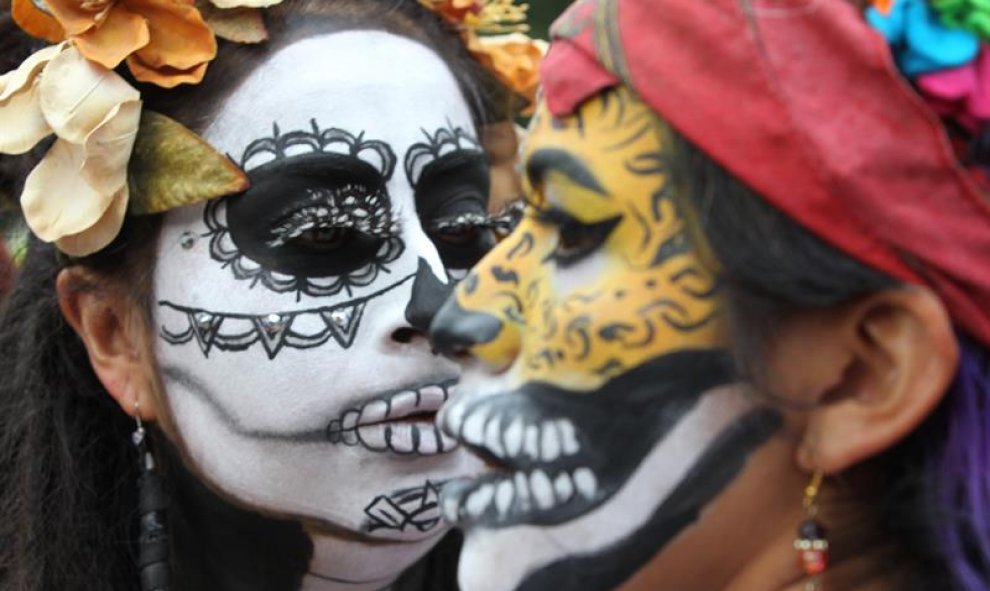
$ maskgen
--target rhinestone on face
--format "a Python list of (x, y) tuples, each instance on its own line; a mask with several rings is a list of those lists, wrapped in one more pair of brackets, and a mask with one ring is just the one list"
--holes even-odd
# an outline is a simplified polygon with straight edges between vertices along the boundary
[(281, 315), (274, 313), (265, 317), (263, 323), (265, 331), (273, 335), (282, 331), (285, 326), (285, 320)]
[(179, 242), (181, 247), (185, 250), (190, 250), (195, 246), (197, 238), (195, 234), (187, 231), (183, 233), (180, 237)]
[(331, 319), (336, 326), (341, 329), (346, 329), (349, 322), (349, 315), (342, 310), (336, 310), (330, 313)]
[(194, 320), (198, 328), (203, 329), (207, 329), (212, 325), (213, 316), (205, 312), (199, 312), (194, 315)]

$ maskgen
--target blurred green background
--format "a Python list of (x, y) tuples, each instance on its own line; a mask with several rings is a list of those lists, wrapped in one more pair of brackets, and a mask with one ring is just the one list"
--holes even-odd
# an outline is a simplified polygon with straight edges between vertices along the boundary
[(532, 25), (532, 36), (548, 40), (548, 30), (549, 26), (553, 21), (565, 8), (571, 4), (573, 0), (530, 0), (530, 21)]

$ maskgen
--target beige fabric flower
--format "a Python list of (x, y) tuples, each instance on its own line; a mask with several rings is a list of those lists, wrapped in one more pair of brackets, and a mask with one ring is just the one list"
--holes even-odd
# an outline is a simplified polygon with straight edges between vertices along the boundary
[(281, 3), (284, 0), (211, 0), (211, 3), (218, 8), (227, 9), (248, 7), (255, 8), (261, 8), (273, 6)]
[(28, 226), (42, 240), (56, 243), (60, 250), (72, 256), (83, 256), (94, 253), (109, 244), (119, 232), (126, 212), (128, 199), (127, 168), (139, 125), (141, 104), (138, 92), (113, 71), (87, 60), (71, 45), (65, 43), (39, 51), (16, 70), (0, 77), (0, 146), (0, 153), (24, 153), (51, 133), (57, 136), (53, 146), (28, 177), (20, 201)]

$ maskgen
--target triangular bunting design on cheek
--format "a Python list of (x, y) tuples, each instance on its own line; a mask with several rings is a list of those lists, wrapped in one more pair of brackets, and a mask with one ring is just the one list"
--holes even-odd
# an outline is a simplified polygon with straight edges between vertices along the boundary
[(285, 339), (288, 333), (295, 316), (292, 314), (270, 314), (266, 316), (255, 317), (252, 319), (260, 338), (262, 344), (267, 352), (269, 359), (273, 359), (279, 352), (285, 343)]
[(320, 312), (333, 337), (342, 348), (349, 348), (353, 343), (366, 303), (362, 301), (352, 305), (347, 305), (330, 310)]
[(207, 358), (224, 319), (223, 315), (217, 315), (202, 311), (187, 313), (188, 319), (194, 335), (201, 350)]

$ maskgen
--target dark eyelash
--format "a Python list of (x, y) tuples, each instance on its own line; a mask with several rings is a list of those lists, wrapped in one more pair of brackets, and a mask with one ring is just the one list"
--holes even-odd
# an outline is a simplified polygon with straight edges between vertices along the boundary
[(507, 204), (498, 214), (476, 213), (466, 213), (451, 217), (437, 219), (430, 224), (428, 231), (435, 232), (458, 231), (478, 228), (492, 230), (499, 233), (508, 233), (514, 228), (521, 216), (525, 205), (524, 201), (518, 200)]
[(394, 216), (384, 189), (374, 189), (358, 184), (349, 184), (336, 188), (308, 189), (309, 203), (281, 219), (271, 230), (272, 239), (267, 242), (268, 247), (281, 247), (309, 230), (335, 228), (353, 230), (381, 239), (391, 238), (399, 234), (399, 224)]

